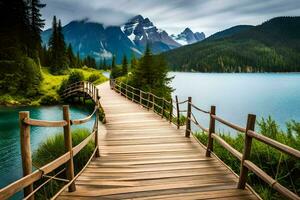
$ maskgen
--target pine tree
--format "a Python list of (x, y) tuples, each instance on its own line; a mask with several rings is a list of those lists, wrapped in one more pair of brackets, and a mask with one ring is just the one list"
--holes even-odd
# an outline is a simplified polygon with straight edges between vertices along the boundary
[(71, 68), (75, 68), (76, 66), (76, 59), (73, 52), (72, 46), (73, 45), (69, 44), (67, 50), (67, 56), (70, 69)]
[(30, 0), (28, 6), (30, 10), (31, 34), (31, 47), (33, 52), (32, 53), (35, 58), (36, 54), (35, 56), (36, 52), (41, 51), (41, 37), (40, 35), (44, 26), (44, 22), (45, 20), (41, 18), (42, 16), (40, 12), (40, 8), (41, 9), (47, 5), (45, 4), (40, 3), (40, 0)]
[(146, 48), (145, 52), (143, 56), (140, 60), (137, 66), (132, 70), (133, 74), (132, 79), (130, 79), (130, 84), (138, 88), (146, 91), (150, 91), (159, 96), (162, 96), (168, 99), (171, 98), (172, 87), (169, 87), (169, 84), (173, 78), (174, 77), (168, 77), (168, 68), (166, 63), (163, 57), (161, 56), (156, 56), (154, 57), (151, 52), (149, 45), (147, 45)]
[(134, 52), (132, 52), (131, 59), (131, 66), (130, 66), (132, 71), (133, 70), (136, 68), (136, 67), (138, 63), (138, 61), (135, 56)]
[(82, 66), (82, 61), (81, 61), (79, 52), (77, 52), (76, 60), (76, 64), (78, 68), (81, 68)]
[(118, 70), (116, 64), (116, 57), (114, 54), (112, 58), (111, 69), (110, 78), (114, 79), (118, 77)]
[(64, 37), (62, 31), (61, 21), (59, 20), (58, 25), (57, 23), (56, 16), (53, 17), (52, 30), (52, 34), (50, 37), (49, 41), (50, 59), (50, 63), (51, 71), (54, 73), (58, 74), (62, 72), (64, 70), (68, 68), (68, 66), (66, 52)]
[(140, 60), (139, 63), (133, 71), (133, 82), (134, 82), (136, 87), (141, 88), (145, 86), (149, 86), (150, 88), (152, 87), (153, 77), (153, 69), (151, 66), (153, 62), (153, 57), (149, 45), (147, 44), (144, 55), (143, 56)]
[(128, 71), (128, 63), (126, 55), (123, 56), (122, 65), (122, 72), (123, 76), (127, 75)]

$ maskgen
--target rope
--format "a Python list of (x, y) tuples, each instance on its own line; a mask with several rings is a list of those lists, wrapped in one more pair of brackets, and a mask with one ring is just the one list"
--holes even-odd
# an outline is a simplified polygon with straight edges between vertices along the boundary
[(204, 110), (199, 108), (200, 107), (195, 106), (194, 104), (190, 103), (192, 107), (201, 112), (208, 114), (210, 114), (210, 112)]
[(37, 170), (42, 172), (42, 176), (44, 176), (45, 172), (33, 162), (32, 163), (32, 164)]
[(187, 100), (180, 102), (177, 103), (179, 104), (183, 104), (189, 101)]

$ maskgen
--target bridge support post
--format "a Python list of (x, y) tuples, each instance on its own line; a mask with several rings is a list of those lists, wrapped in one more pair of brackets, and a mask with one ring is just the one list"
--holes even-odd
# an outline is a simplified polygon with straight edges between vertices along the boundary
[[(30, 114), (29, 112), (19, 112), (19, 119), (20, 133), (21, 151), (22, 163), (23, 173), (23, 177), (32, 173), (32, 160), (31, 156), (30, 137), (30, 126), (24, 123), (24, 119), (29, 118)], [(33, 184), (30, 184), (30, 185), (24, 188), (24, 197), (25, 197), (31, 193), (33, 192)], [(29, 199), (31, 200), (35, 199), (34, 198), (33, 194)]]
[(147, 96), (147, 109), (150, 110), (150, 106), (149, 108), (150, 104), (150, 93), (148, 91)]
[(176, 103), (177, 117), (177, 129), (181, 128), (180, 127), (180, 113), (179, 106), (178, 97), (176, 94), (175, 99), (176, 99)]
[(247, 120), (247, 124), (245, 134), (245, 138), (243, 154), (241, 162), (240, 172), (239, 181), (237, 187), (239, 189), (245, 189), (248, 173), (248, 168), (244, 166), (244, 161), (248, 159), (249, 159), (251, 151), (252, 141), (252, 137), (251, 137), (246, 133), (250, 130), (254, 131), (256, 119), (256, 115), (250, 114), (249, 113)]
[[(64, 105), (63, 108), (63, 118), (67, 123), (66, 127), (65, 125), (64, 128), (64, 136), (65, 152), (69, 152), (70, 154), (70, 159), (66, 164), (66, 175), (68, 180), (71, 181), (74, 177), (74, 164), (73, 159), (72, 140), (72, 136), (70, 127), (71, 125), (70, 120), (69, 107), (68, 105)], [(76, 190), (75, 183), (73, 182), (69, 187), (69, 192), (72, 192)]]
[(99, 108), (98, 106), (99, 104), (97, 99), (97, 108), (96, 115), (95, 130), (95, 148), (97, 149), (95, 155), (95, 157), (100, 157), (99, 144), (99, 136), (98, 131), (99, 115)]
[(186, 124), (186, 128), (185, 137), (190, 137), (191, 129), (191, 111), (192, 97), (188, 97), (187, 108), (187, 113)]
[(171, 123), (172, 122), (173, 108), (173, 104), (172, 99), (171, 97), (170, 104), (169, 117), (169, 122)]
[(162, 101), (162, 105), (161, 116), (163, 119), (164, 115), (165, 103), (165, 99), (163, 97)]
[(142, 93), (140, 89), (139, 91), (139, 102), (141, 106), (142, 104)]
[(215, 133), (215, 118), (214, 118), (211, 116), (216, 114), (216, 108), (215, 106), (211, 106), (210, 113), (210, 121), (209, 125), (208, 140), (206, 152), (206, 157), (210, 157), (211, 156), (211, 152), (213, 152), (213, 142), (212, 133)]

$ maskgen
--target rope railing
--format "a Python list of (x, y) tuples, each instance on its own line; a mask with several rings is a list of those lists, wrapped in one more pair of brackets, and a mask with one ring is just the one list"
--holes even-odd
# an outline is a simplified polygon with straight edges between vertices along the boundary
[[(190, 97), (186, 100), (180, 102), (176, 95), (175, 98), (170, 100), (172, 109), (168, 110), (170, 122), (177, 126), (178, 130), (180, 127), (180, 113), (184, 112), (186, 113), (185, 132), (186, 132), (185, 136), (190, 138), (190, 133), (192, 133), (191, 122), (193, 124), (204, 132), (208, 134), (208, 137), (206, 151), (206, 156), (210, 157), (213, 152), (213, 141), (217, 142), (241, 162), (241, 168), (237, 188), (241, 189), (245, 189), (249, 170), (251, 171), (287, 199), (300, 200), (299, 196), (283, 186), (276, 180), (271, 177), (256, 165), (249, 160), (250, 156), (252, 139), (255, 139), (284, 153), (299, 159), (300, 157), (300, 151), (278, 142), (261, 134), (256, 133), (254, 130), (256, 119), (256, 115), (249, 114), (247, 120), (247, 125), (245, 128), (230, 122), (216, 115), (216, 107), (212, 105), (210, 111), (207, 111), (198, 107), (192, 103), (192, 98)], [(244, 133), (245, 137), (245, 144), (243, 154), (235, 149), (216, 133), (215, 126), (216, 121), (241, 133)], [(154, 109), (153, 105), (156, 105), (153, 95), (151, 100), (151, 93), (134, 88), (135, 90), (139, 92), (137, 103), (138, 103), (149, 109)], [(209, 124), (209, 128), (206, 128), (200, 124), (192, 111), (192, 107), (196, 111), (207, 115), (210, 119)], [(111, 89), (113, 89), (122, 94), (122, 90), (125, 90), (125, 94), (128, 87), (127, 84), (121, 83), (119, 84), (114, 80), (110, 80)], [(187, 110), (181, 110), (179, 105), (185, 104), (187, 102)], [(123, 85), (127, 85), (127, 88), (121, 87)], [(159, 104), (160, 108), (164, 108), (165, 107)], [(147, 95), (147, 98), (144, 98), (143, 95)], [(165, 105), (167, 101), (163, 99)], [(146, 101), (146, 106), (142, 103)], [(172, 112), (176, 110), (176, 114)], [(158, 111), (155, 112), (161, 115)], [(196, 140), (197, 138), (192, 134)], [(163, 110), (162, 112), (168, 113)]]
[[(28, 199), (33, 200), (35, 193), (52, 180), (67, 181), (70, 192), (77, 190), (74, 183), (74, 166), (73, 157), (77, 155), (93, 138), (95, 142), (94, 154), (93, 152), (92, 156), (99, 157), (98, 129), (99, 113), (101, 106), (99, 101), (98, 90), (92, 83), (83, 82), (83, 85), (88, 87), (88, 91), (82, 85), (82, 81), (71, 85), (72, 90), (81, 90), (89, 95), (96, 105), (94, 110), (87, 118), (70, 120), (69, 105), (63, 105), (63, 120), (59, 121), (51, 121), (31, 119), (29, 111), (23, 111), (19, 113), (20, 128), (21, 150), (22, 161), (23, 177), (16, 181), (1, 189), (0, 190), (0, 199), (7, 199), (24, 188), (24, 199)], [(37, 169), (32, 172), (32, 166), (36, 166), (32, 163), (30, 141), (30, 126), (51, 127), (62, 127), (64, 130), (64, 134), (65, 154), (59, 157), (47, 164), (41, 167), (37, 167)], [(77, 145), (72, 148), (72, 141), (71, 126), (73, 125), (86, 123), (91, 120), (95, 115), (95, 120), (92, 133)], [(65, 169), (57, 173), (53, 176), (47, 175), (66, 163)], [(33, 183), (43, 178), (49, 178), (39, 186), (37, 186), (34, 190)], [(67, 179), (57, 177), (65, 171)], [(65, 91), (69, 93), (69, 90)]]

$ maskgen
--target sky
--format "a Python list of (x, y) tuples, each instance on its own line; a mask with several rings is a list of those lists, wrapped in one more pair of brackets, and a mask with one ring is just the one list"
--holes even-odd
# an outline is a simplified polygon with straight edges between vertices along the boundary
[(47, 5), (42, 11), (43, 18), (46, 19), (46, 24), (44, 29), (50, 28), (53, 16), (54, 15), (61, 19), (63, 26), (73, 20), (80, 20), (86, 18), (93, 22), (98, 22), (107, 26), (124, 24), (130, 18), (139, 14), (150, 19), (158, 28), (165, 30), (170, 34), (177, 34), (181, 32), (187, 27), (191, 28), (194, 31), (203, 32), (208, 36), (214, 33), (236, 25), (246, 24), (249, 25), (257, 25), (271, 18), (279, 16), (300, 16), (300, 0), (40, 0)]

